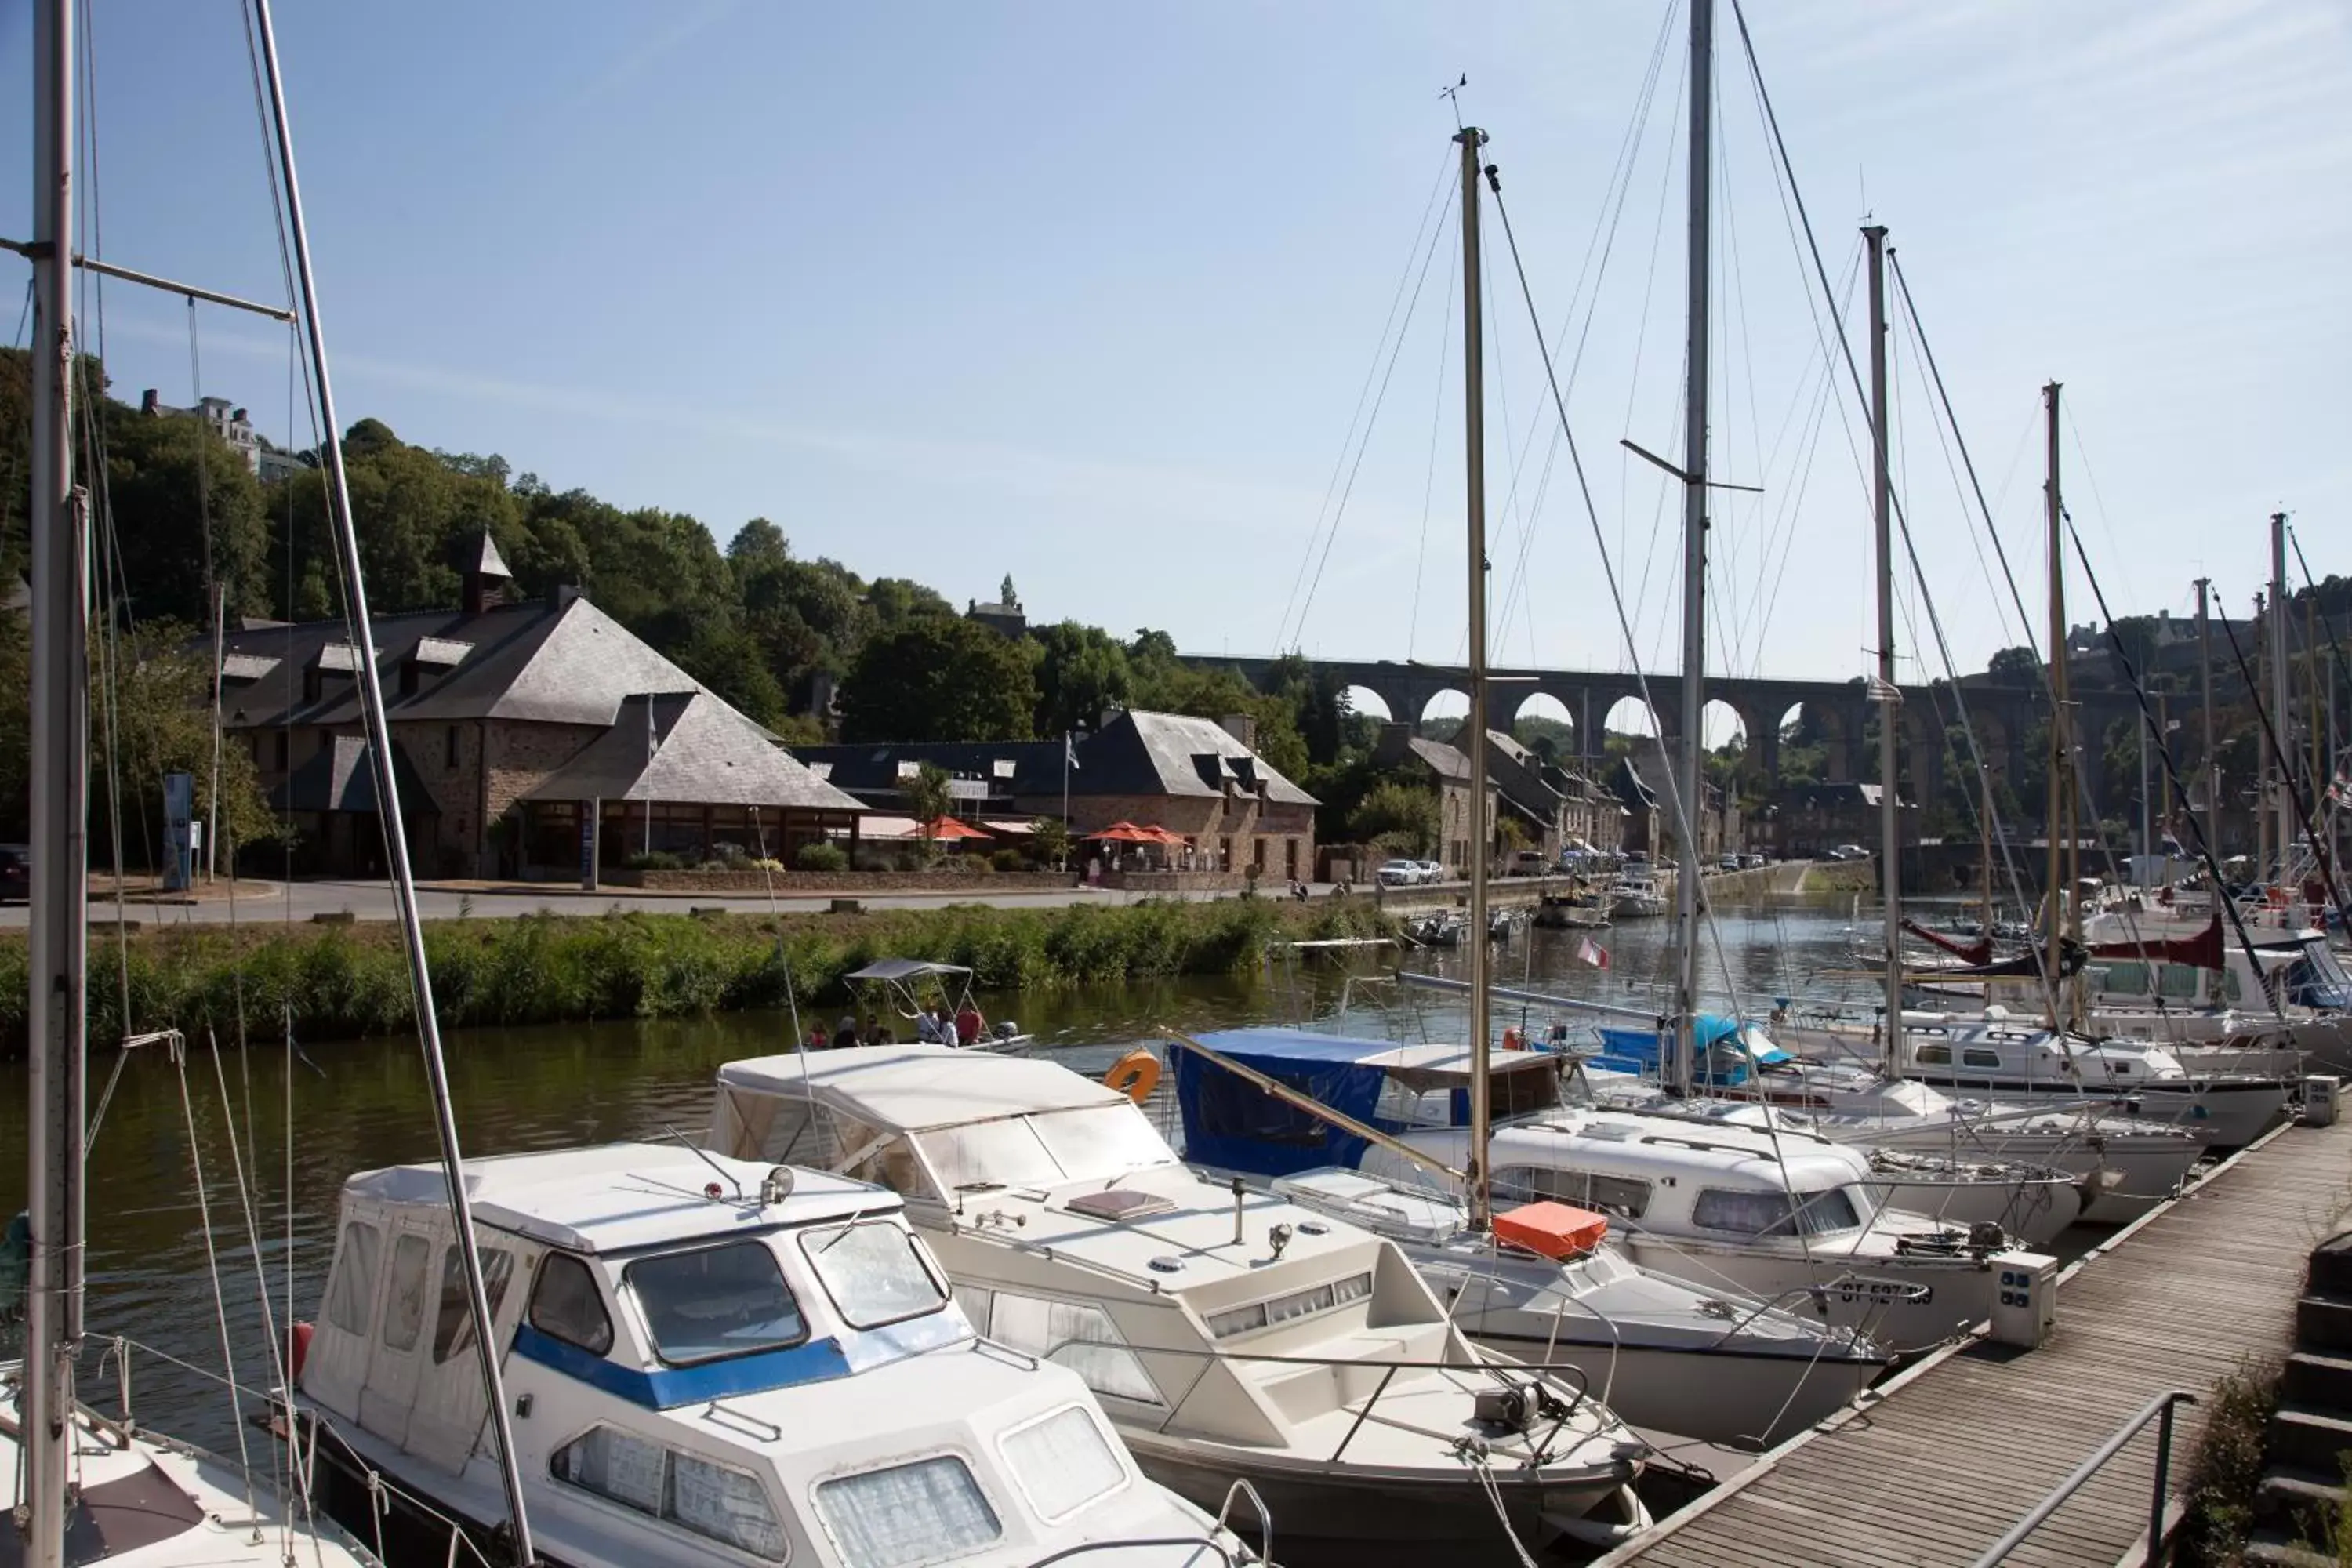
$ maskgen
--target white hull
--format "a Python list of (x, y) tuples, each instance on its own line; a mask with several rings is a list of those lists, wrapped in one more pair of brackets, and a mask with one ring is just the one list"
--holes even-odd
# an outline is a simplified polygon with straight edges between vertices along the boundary
[(1979, 1225), (1996, 1225), (2013, 1238), (2036, 1247), (2045, 1245), (2084, 1216), (2084, 1195), (2079, 1182), (2053, 1178), (1975, 1181), (1939, 1179), (1932, 1175), (1885, 1175), (1866, 1184), (1881, 1206), (1932, 1218), (1961, 1230)]
[[(1723, 1246), (1629, 1233), (1624, 1245), (1640, 1266), (1704, 1287), (1731, 1284), (1754, 1296), (1780, 1299), (1805, 1311), (1805, 1293), (1819, 1288), (1822, 1321), (1834, 1327), (1859, 1329), (1893, 1352), (1906, 1353), (1935, 1346), (1989, 1316), (1996, 1294), (1993, 1265), (1972, 1258), (1853, 1257), (1831, 1247), (1818, 1246), (1811, 1255), (1763, 1246)], [(1928, 1290), (1924, 1300), (1902, 1300), (1908, 1287)]]
[(1945, 1152), (1958, 1146), (1973, 1157), (2022, 1160), (2091, 1178), (2091, 1194), (2080, 1215), (2081, 1223), (2120, 1225), (2137, 1219), (2173, 1195), (2204, 1151), (2191, 1141), (2163, 1138), (2107, 1140), (2094, 1134), (2002, 1129), (1998, 1123), (1944, 1124), (1927, 1121), (1912, 1128), (1891, 1122), (1866, 1134), (1866, 1141), (1888, 1148)]
[[(1885, 1370), (1885, 1362), (1825, 1354), (1817, 1360), (1798, 1354), (1665, 1349), (1586, 1342), (1549, 1343), (1538, 1334), (1495, 1333), (1465, 1322), (1465, 1326), (1479, 1342), (1530, 1363), (1574, 1365), (1585, 1373), (1591, 1392), (1634, 1427), (1731, 1447), (1758, 1448), (1776, 1443), (1843, 1408)], [(1518, 1325), (1524, 1329), (1549, 1329), (1548, 1323)]]

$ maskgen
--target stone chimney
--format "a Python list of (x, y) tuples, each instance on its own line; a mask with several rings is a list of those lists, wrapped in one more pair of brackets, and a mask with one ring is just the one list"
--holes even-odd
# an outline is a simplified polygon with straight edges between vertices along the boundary
[(160, 401), (158, 389), (149, 388), (142, 392), (141, 405), (141, 414), (148, 416), (156, 416), (160, 411)]
[(480, 616), (495, 602), (492, 596), (501, 584), (511, 583), (512, 574), (504, 563), (489, 532), (485, 529), (475, 550), (468, 552), (463, 570), (463, 612), (468, 616)]
[(1252, 716), (1241, 713), (1230, 713), (1221, 717), (1218, 721), (1223, 730), (1245, 748), (1255, 751), (1256, 721)]

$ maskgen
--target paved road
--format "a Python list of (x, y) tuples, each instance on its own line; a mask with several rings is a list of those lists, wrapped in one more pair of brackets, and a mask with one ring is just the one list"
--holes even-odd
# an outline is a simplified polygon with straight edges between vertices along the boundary
[[(391, 892), (382, 881), (307, 881), (270, 886), (266, 894), (240, 894), (233, 907), (226, 899), (208, 898), (176, 903), (139, 896), (127, 900), (126, 918), (151, 925), (193, 923), (308, 921), (315, 915), (349, 911), (360, 921), (390, 921), (395, 916)], [(459, 890), (428, 886), (419, 889), (420, 910), (426, 919), (510, 918), (544, 911), (565, 915), (599, 915), (615, 909), (678, 914), (698, 908), (721, 908), (736, 912), (765, 913), (772, 905), (765, 896), (650, 894), (617, 889), (589, 895), (556, 883), (544, 887)], [(1047, 890), (1008, 890), (979, 896), (968, 892), (862, 894), (861, 900), (868, 910), (935, 908), (952, 903), (983, 902), (1000, 908), (1055, 908), (1082, 903), (1115, 905), (1143, 897), (1112, 890), (1071, 888)], [(776, 897), (772, 908), (786, 913), (824, 912), (835, 894)], [(0, 905), (0, 930), (24, 928), (28, 921), (26, 904)], [(89, 903), (95, 923), (111, 923), (115, 906), (110, 897)], [(1205, 900), (1218, 895), (1192, 894), (1181, 897)], [(1331, 891), (1328, 885), (1316, 889), (1319, 897)]]

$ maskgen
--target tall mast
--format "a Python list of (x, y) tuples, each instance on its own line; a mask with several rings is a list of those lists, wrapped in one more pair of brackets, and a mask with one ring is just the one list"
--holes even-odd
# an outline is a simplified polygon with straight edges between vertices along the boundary
[[(2253, 876), (2256, 882), (2267, 882), (2270, 877), (2272, 773), (2271, 749), (2266, 739), (2256, 743), (2257, 774), (2253, 814), (2256, 834)], [(2265, 701), (2273, 623), (2265, 609), (2265, 595), (2259, 591), (2254, 597), (2254, 625), (2257, 635), (2255, 658), (2256, 676), (2253, 689), (2247, 693), (2251, 701)]]
[(2271, 544), (2271, 711), (2278, 749), (2278, 790), (2276, 802), (2278, 882), (2285, 882), (2296, 832), (2296, 814), (2292, 780), (2295, 752), (2291, 710), (2291, 601), (2286, 592), (2284, 569), (2286, 513), (2277, 511), (2270, 517)]
[(2221, 772), (2215, 750), (2209, 609), (2210, 579), (2201, 577), (2196, 580), (2200, 697), (2200, 737), (2205, 775), (2204, 834), (2207, 845), (2217, 865), (2222, 858), (2222, 848), (2219, 837)]
[(2058, 959), (2065, 929), (2065, 832), (2070, 750), (2068, 741), (2070, 726), (2063, 554), (2063, 508), (2060, 487), (2060, 383), (2045, 384), (2045, 503), (2048, 560), (2048, 638), (2053, 710), (2049, 728), (2046, 804), (2047, 851), (2043, 976), (2053, 1012), (2050, 1023), (2057, 1027)]
[(1899, 855), (1898, 744), (1900, 701), (1895, 675), (1886, 343), (1888, 329), (1885, 287), (1885, 227), (1873, 225), (1863, 229), (1868, 250), (1874, 468), (1874, 515), (1877, 607), (1877, 688), (1873, 696), (1879, 705), (1881, 791), (1881, 878), (1884, 910), (1884, 1061), (1889, 1077), (1901, 1077), (1900, 1024), (1902, 996)]
[(475, 1333), (475, 1344), (509, 1519), (513, 1560), (527, 1566), (538, 1562), (530, 1531), (488, 1300), (472, 1216), (393, 762), (390, 736), (335, 407), (269, 0), (255, 0), (254, 15), (264, 69), (307, 343), (316, 378), (332, 521), (359, 657), (357, 680), (397, 916), (405, 948), (415, 1017), (427, 1076), (445, 1179)]
[(1678, 775), (1678, 869), (1675, 880), (1675, 913), (1679, 959), (1673, 1078), (1676, 1093), (1689, 1093), (1695, 1062), (1699, 947), (1697, 930), (1701, 870), (1699, 835), (1702, 798), (1708, 388), (1713, 0), (1692, 0), (1690, 12), (1688, 218), (1686, 290), (1686, 405), (1685, 409), (1681, 753)]
[(37, 0), (35, 9), (34, 351), (32, 355), (30, 776), (28, 1223), (31, 1230), (22, 1435), (27, 1510), (23, 1563), (29, 1568), (63, 1568), (75, 1356), (82, 1329), (87, 926), (87, 574), (83, 520), (76, 498), (71, 461), (72, 376), (75, 353), (69, 285), (72, 267), (73, 6), (69, 0)]
[(1474, 1229), (1486, 1230), (1490, 1221), (1488, 1149), (1491, 1114), (1488, 1065), (1490, 1016), (1487, 980), (1488, 862), (1493, 831), (1486, 807), (1487, 653), (1486, 506), (1483, 416), (1483, 331), (1479, 216), (1479, 153), (1486, 136), (1475, 127), (1459, 131), (1463, 248), (1469, 698), (1467, 751), (1471, 773), (1468, 921), (1465, 946), (1471, 1040), (1469, 1219)]

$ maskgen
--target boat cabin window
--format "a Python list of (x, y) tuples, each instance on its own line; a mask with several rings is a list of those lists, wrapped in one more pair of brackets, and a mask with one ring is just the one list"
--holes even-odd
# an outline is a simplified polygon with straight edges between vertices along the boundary
[(2111, 963), (2105, 969), (2103, 989), (2113, 995), (2145, 996), (2150, 993), (2150, 966), (2142, 961)]
[(1049, 1522), (1060, 1521), (1120, 1487), (1127, 1473), (1089, 1410), (1076, 1405), (1006, 1433), (999, 1444), (1014, 1475), (1039, 1515)]
[(2225, 1001), (2234, 1004), (2242, 999), (2242, 990), (2238, 973), (2233, 968), (2222, 971), (2222, 991)]
[(1847, 1191), (1834, 1188), (1794, 1196), (1782, 1191), (1703, 1190), (1693, 1206), (1692, 1222), (1699, 1227), (1759, 1237), (1833, 1234), (1856, 1228), (1863, 1223)]
[(410, 1231), (396, 1236), (392, 1262), (389, 1296), (381, 1333), (385, 1348), (397, 1352), (412, 1352), (420, 1337), (424, 1315), (426, 1271), (432, 1247), (425, 1236)]
[(1629, 1219), (1640, 1219), (1648, 1206), (1653, 1192), (1652, 1183), (1642, 1179), (1563, 1169), (1519, 1166), (1497, 1169), (1492, 1182), (1494, 1196), (1517, 1202), (1556, 1201)]
[(922, 1256), (914, 1235), (888, 1222), (866, 1222), (803, 1232), (799, 1243), (843, 1319), (855, 1328), (870, 1329), (939, 1311), (949, 1299)]
[(2167, 963), (2159, 967), (2158, 973), (2158, 994), (2167, 999), (2193, 1000), (2199, 994), (2201, 971), (2195, 966), (2179, 963)]
[(770, 1561), (785, 1560), (789, 1542), (764, 1489), (757, 1477), (609, 1426), (598, 1426), (553, 1452), (550, 1469), (556, 1479), (652, 1518), (658, 1519)]
[(689, 1364), (793, 1344), (806, 1337), (806, 1325), (768, 1244), (748, 1239), (640, 1258), (626, 1265), (623, 1277), (641, 1308), (657, 1355), (669, 1365)]
[(971, 1553), (1002, 1537), (998, 1516), (962, 1458), (942, 1455), (821, 1482), (814, 1490), (817, 1509), (847, 1568), (890, 1568), (950, 1560)]
[(1369, 1300), (1372, 1293), (1372, 1275), (1368, 1271), (1265, 1300), (1207, 1315), (1205, 1321), (1213, 1338), (1223, 1339), (1333, 1311), (1357, 1301)]
[(530, 1308), (530, 1322), (534, 1329), (601, 1356), (610, 1351), (613, 1343), (613, 1328), (594, 1277), (585, 1262), (568, 1254), (553, 1251), (543, 1261)]
[(381, 1236), (375, 1225), (353, 1220), (345, 1224), (326, 1308), (327, 1319), (334, 1327), (364, 1337), (370, 1327), (374, 1300)]
[(979, 1332), (1011, 1348), (1075, 1370), (1096, 1394), (1156, 1405), (1164, 1404), (1160, 1392), (1107, 1311), (1097, 1306), (958, 1285), (953, 1296)]
[(1998, 1051), (1981, 1047), (1968, 1047), (1963, 1050), (1962, 1058), (1965, 1065), (1971, 1068), (1998, 1068), (2002, 1066), (2002, 1060)]
[(1126, 1102), (1014, 1117), (917, 1133), (916, 1141), (943, 1191), (982, 1181), (1012, 1184), (1051, 1185), (1118, 1176), (1141, 1168), (1174, 1163), (1173, 1152), (1138, 1107)]
[[(454, 1245), (445, 1251), (433, 1354), (436, 1365), (469, 1350), (476, 1342), (459, 1250)], [(501, 1309), (513, 1271), (514, 1254), (506, 1248), (482, 1247), (478, 1250), (490, 1314), (494, 1321)]]
[(1949, 1046), (1942, 1044), (1923, 1044), (1916, 1047), (1914, 1053), (1915, 1061), (1921, 1065), (1948, 1066), (1952, 1061)]

